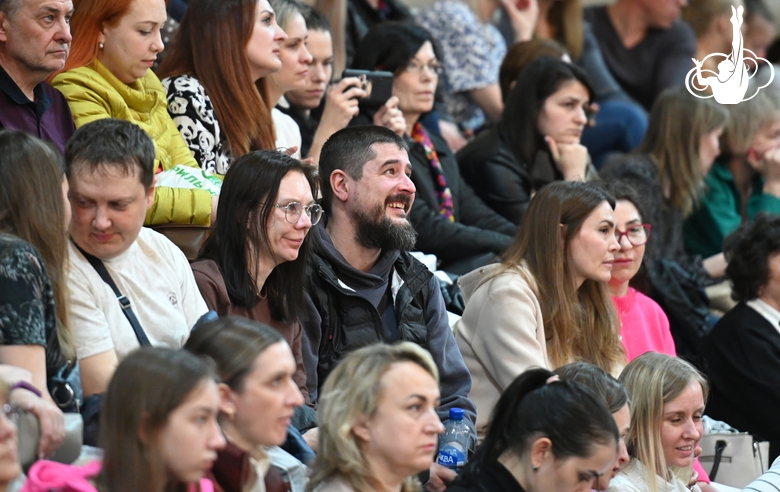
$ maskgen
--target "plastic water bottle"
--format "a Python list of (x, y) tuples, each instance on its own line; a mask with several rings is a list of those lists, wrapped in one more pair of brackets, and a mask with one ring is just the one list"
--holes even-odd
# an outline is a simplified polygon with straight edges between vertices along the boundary
[(451, 408), (449, 411), (449, 420), (445, 425), (445, 431), (440, 435), (439, 446), (439, 452), (437, 462), (446, 467), (458, 471), (465, 466), (467, 461), (470, 439), (470, 428), (463, 422), (464, 412), (462, 408)]

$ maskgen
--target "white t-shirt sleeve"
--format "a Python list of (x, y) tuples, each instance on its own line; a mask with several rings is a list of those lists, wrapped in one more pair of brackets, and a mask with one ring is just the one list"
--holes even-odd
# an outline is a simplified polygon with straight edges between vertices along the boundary
[(102, 353), (114, 349), (110, 326), (109, 322), (101, 305), (102, 301), (98, 292), (95, 288), (102, 289), (103, 285), (93, 285), (81, 269), (81, 265), (75, 265), (72, 260), (68, 276), (68, 286), (70, 293), (69, 314), (71, 327), (73, 334), (77, 358), (81, 359)]

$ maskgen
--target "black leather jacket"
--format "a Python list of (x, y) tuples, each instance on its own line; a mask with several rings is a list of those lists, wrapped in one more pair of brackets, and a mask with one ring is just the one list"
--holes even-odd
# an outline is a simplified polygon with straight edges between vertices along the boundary
[(481, 133), (456, 155), (461, 174), (466, 182), (471, 185), (476, 193), (489, 207), (514, 224), (520, 224), (534, 191), (553, 181), (564, 178), (553, 164), (548, 152), (541, 151), (537, 153), (537, 158), (532, 170), (527, 164), (519, 161), (512, 150), (503, 132), (496, 126)]

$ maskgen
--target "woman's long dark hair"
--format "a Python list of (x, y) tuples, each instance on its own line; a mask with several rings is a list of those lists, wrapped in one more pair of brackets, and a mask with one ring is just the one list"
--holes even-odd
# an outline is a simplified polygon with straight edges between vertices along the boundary
[(585, 86), (592, 101), (594, 94), (587, 75), (582, 69), (575, 65), (565, 62), (558, 58), (544, 56), (533, 61), (524, 68), (516, 80), (514, 87), (508, 96), (498, 130), (503, 132), (511, 146), (516, 158), (529, 169), (534, 163), (537, 151), (549, 149), (538, 129), (538, 120), (540, 112), (546, 100), (566, 83), (572, 81), (578, 81)]
[[(353, 69), (376, 71), (387, 71), (397, 75), (401, 73), (425, 43), (430, 42), (437, 60), (442, 61), (443, 55), (439, 43), (425, 28), (408, 21), (397, 21), (380, 23), (371, 28), (360, 42), (351, 65)], [(437, 101), (441, 97), (437, 89)], [(406, 132), (411, 132), (411, 127)]]
[[(266, 227), (269, 215), (275, 211), (275, 202), (282, 179), (290, 172), (298, 172), (304, 175), (311, 188), (313, 198), (317, 196), (317, 182), (316, 169), (298, 160), (275, 151), (264, 150), (247, 153), (233, 163), (226, 174), (221, 193), (217, 216), (210, 235), (199, 252), (199, 258), (211, 259), (216, 262), (224, 279), (229, 297), (235, 305), (251, 310), (257, 302), (259, 294), (253, 272), (263, 245), (269, 245)], [(266, 280), (263, 289), (268, 299), (271, 314), (274, 319), (290, 323), (298, 319), (303, 303), (303, 290), (304, 276), (310, 241), (308, 233), (300, 248), (297, 259), (277, 265)]]
[(507, 451), (519, 458), (525, 457), (534, 439), (548, 437), (553, 443), (552, 449), (556, 459), (564, 459), (572, 457), (590, 457), (596, 444), (605, 445), (613, 444), (617, 448), (619, 434), (614, 420), (602, 399), (580, 384), (564, 381), (549, 381), (556, 374), (546, 369), (539, 368), (526, 371), (515, 379), (502, 394), (494, 408), (485, 438), (474, 459), (477, 464), (494, 462)]
[(440, 60), (442, 56), (440, 48), (436, 40), (425, 28), (410, 22), (385, 22), (376, 25), (367, 32), (357, 48), (352, 64), (352, 68), (363, 70), (380, 70), (396, 73), (405, 68), (407, 64), (417, 53), (426, 41), (431, 42), (436, 57)]

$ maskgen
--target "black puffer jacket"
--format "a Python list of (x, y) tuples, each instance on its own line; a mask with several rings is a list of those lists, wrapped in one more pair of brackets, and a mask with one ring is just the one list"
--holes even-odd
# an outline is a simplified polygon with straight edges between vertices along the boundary
[(548, 152), (538, 152), (536, 161), (530, 170), (528, 164), (519, 161), (512, 150), (505, 133), (498, 127), (494, 127), (481, 133), (457, 154), (457, 160), (462, 177), (474, 190), (484, 203), (505, 218), (515, 224), (520, 224), (525, 213), (533, 193), (543, 186), (553, 181), (563, 179), (562, 175), (555, 167)]

